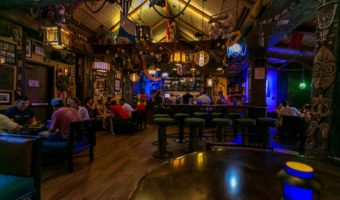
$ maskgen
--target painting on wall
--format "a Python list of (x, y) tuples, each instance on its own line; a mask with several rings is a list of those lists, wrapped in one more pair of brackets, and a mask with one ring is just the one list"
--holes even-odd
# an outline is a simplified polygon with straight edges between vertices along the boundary
[(10, 92), (0, 92), (0, 105), (8, 105), (12, 104), (12, 93)]

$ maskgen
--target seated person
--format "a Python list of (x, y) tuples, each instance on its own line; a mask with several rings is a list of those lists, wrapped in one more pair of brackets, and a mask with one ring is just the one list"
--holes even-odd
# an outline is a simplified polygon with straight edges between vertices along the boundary
[(142, 111), (146, 109), (146, 106), (144, 101), (142, 99), (139, 104), (136, 106), (135, 111)]
[(279, 119), (283, 117), (280, 116), (301, 116), (301, 114), (299, 110), (293, 107), (290, 107), (287, 101), (283, 101), (285, 102), (282, 102), (282, 106), (283, 106), (279, 112), (278, 117)]
[(216, 100), (216, 104), (227, 104), (227, 98), (223, 95), (223, 91), (221, 90), (218, 92), (218, 96)]
[(76, 97), (72, 97), (74, 98), (71, 98), (70, 106), (77, 110), (81, 120), (85, 120), (90, 119), (89, 114), (86, 108), (82, 106), (81, 105), (81, 100)]
[(185, 95), (182, 96), (182, 100), (183, 104), (189, 104), (190, 102), (191, 99), (192, 101), (193, 97), (189, 92), (188, 90)]
[(309, 122), (311, 119), (311, 105), (309, 104), (305, 104), (301, 110), (301, 116), (304, 117), (306, 122)]
[(6, 116), (2, 114), (0, 114), (0, 133), (5, 132), (12, 133), (19, 132), (23, 127), (10, 119)]
[(200, 93), (202, 94), (197, 98), (197, 101), (201, 101), (203, 105), (204, 104), (211, 104), (211, 98), (208, 96), (206, 91), (204, 91)]
[(9, 118), (16, 122), (17, 123), (22, 126), (27, 125), (29, 126), (34, 125), (37, 123), (35, 118), (33, 110), (29, 107), (29, 100), (27, 96), (21, 96), (16, 99), (16, 105), (11, 107), (6, 110), (4, 114)]
[(48, 131), (44, 131), (39, 134), (40, 136), (48, 139), (49, 140), (64, 140), (68, 138), (69, 131), (69, 127), (71, 122), (80, 120), (80, 115), (79, 117), (78, 111), (71, 107), (64, 107), (63, 99), (55, 98), (51, 100), (51, 107), (52, 105), (54, 111), (51, 118), (51, 124)]
[(123, 120), (128, 121), (130, 118), (127, 112), (123, 109), (121, 105), (117, 104), (117, 103), (114, 99), (112, 102), (111, 110), (110, 110), (112, 115), (117, 119), (117, 118)]
[(128, 113), (129, 117), (130, 119), (132, 114), (132, 113), (134, 110), (130, 104), (126, 103), (125, 99), (123, 98), (122, 97), (119, 101), (119, 103), (126, 112)]

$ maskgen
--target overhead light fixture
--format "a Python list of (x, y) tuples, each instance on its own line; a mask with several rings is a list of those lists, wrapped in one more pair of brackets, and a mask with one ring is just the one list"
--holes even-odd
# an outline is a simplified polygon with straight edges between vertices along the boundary
[(151, 76), (152, 75), (156, 74), (157, 70), (156, 72), (156, 67), (153, 65), (152, 65), (148, 68), (148, 72)]
[(173, 51), (170, 55), (170, 62), (175, 63), (186, 63), (187, 59), (187, 56), (185, 51), (181, 50), (177, 50)]
[(95, 61), (94, 63), (93, 61), (92, 68), (92, 69), (97, 71), (100, 72), (106, 72), (110, 71), (110, 63), (99, 61)]
[(209, 60), (209, 54), (207, 52), (203, 51), (200, 51), (196, 53), (195, 52), (194, 59), (195, 64), (201, 67), (206, 66), (204, 65), (208, 64)]
[(71, 32), (65, 28), (64, 28), (60, 26), (47, 26), (49, 27), (44, 27), (42, 28), (44, 32), (44, 43), (47, 45), (49, 45), (56, 49), (60, 49), (69, 48), (71, 43), (71, 39), (70, 38)]
[(129, 76), (131, 82), (135, 83), (139, 81), (140, 79), (139, 73), (138, 75), (135, 71), (133, 74), (132, 72)]

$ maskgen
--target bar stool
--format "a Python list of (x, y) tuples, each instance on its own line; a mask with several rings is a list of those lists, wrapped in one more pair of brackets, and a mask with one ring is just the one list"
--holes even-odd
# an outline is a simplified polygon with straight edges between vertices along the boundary
[(190, 127), (190, 133), (189, 148), (189, 152), (192, 152), (197, 151), (198, 147), (198, 142), (199, 132), (198, 134), (199, 129), (204, 127), (205, 121), (204, 119), (198, 118), (187, 118), (184, 120), (184, 124)]
[[(207, 112), (194, 112), (193, 115), (194, 118), (200, 118), (206, 120), (208, 119), (209, 115)], [(200, 127), (199, 130), (199, 137), (202, 138), (203, 136), (203, 127)]]
[(258, 133), (260, 134), (262, 143), (264, 146), (268, 146), (269, 144), (270, 137), (269, 128), (271, 126), (275, 126), (276, 119), (275, 118), (271, 118), (261, 117), (262, 118), (257, 118), (257, 125)]
[(242, 113), (229, 113), (228, 115), (231, 120), (232, 120), (232, 124), (233, 132), (235, 136), (238, 134), (238, 127), (236, 119), (242, 118), (243, 114), (242, 116)]
[(179, 127), (178, 125), (179, 130), (178, 139), (176, 139), (176, 142), (179, 143), (185, 143), (188, 141), (184, 139), (184, 119), (188, 117), (189, 117), (189, 115), (185, 113), (177, 113), (174, 115), (174, 119), (178, 122)]
[(171, 117), (167, 114), (155, 114), (154, 113), (153, 118), (169, 118)]
[(247, 118), (243, 118), (239, 119), (236, 119), (236, 122), (242, 126), (242, 144), (244, 145), (248, 145), (249, 143), (249, 129), (250, 129), (256, 125), (256, 121), (255, 119)]
[(215, 131), (215, 137), (216, 137), (218, 142), (225, 142), (224, 133), (225, 130), (223, 129), (226, 127), (231, 127), (232, 125), (232, 120), (225, 118), (213, 118), (212, 121), (215, 125), (216, 126)]
[(169, 125), (174, 124), (174, 120), (170, 118), (155, 118), (153, 121), (153, 123), (158, 125), (158, 151), (157, 151), (152, 154), (155, 158), (159, 158), (163, 159), (164, 158), (168, 158), (172, 157), (172, 153), (167, 151), (166, 148), (166, 127)]
[(212, 120), (214, 118), (222, 118), (223, 114), (218, 112), (213, 112), (212, 114), (211, 112), (211, 116)]

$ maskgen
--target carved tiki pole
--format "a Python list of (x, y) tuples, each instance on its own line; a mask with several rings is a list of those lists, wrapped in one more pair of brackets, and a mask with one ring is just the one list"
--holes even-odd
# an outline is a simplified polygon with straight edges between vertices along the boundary
[(340, 0), (318, 0), (316, 11), (317, 26), (316, 33), (316, 46), (312, 77), (312, 97), (311, 101), (312, 105), (312, 117), (308, 127), (306, 155), (323, 156), (329, 155), (340, 156), (340, 73), (340, 54), (339, 50), (340, 46), (340, 32), (339, 28), (340, 10)]

